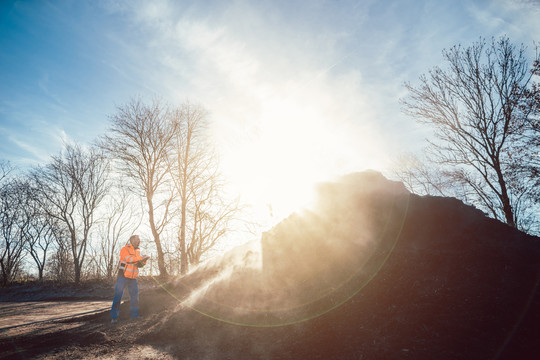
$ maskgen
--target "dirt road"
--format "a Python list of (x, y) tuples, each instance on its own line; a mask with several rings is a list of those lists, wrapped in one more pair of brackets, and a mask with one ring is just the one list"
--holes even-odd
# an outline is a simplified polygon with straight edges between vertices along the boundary
[(111, 305), (111, 301), (37, 301), (33, 302), (0, 302), (0, 331), (23, 327), (29, 325), (49, 321), (78, 316), (87, 315), (92, 313), (109, 309)]

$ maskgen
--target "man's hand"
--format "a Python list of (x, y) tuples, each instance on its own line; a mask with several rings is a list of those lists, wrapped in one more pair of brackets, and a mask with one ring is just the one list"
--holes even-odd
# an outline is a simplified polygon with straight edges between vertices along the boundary
[(139, 260), (136, 264), (137, 267), (140, 268), (144, 267), (145, 263), (150, 257), (151, 256), (145, 255), (144, 255), (141, 260)]

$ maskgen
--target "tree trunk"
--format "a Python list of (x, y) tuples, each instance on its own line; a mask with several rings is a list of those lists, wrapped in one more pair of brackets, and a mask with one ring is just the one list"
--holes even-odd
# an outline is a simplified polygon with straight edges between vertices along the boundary
[(503, 209), (505, 217), (506, 223), (512, 227), (516, 228), (516, 224), (515, 224), (513, 211), (505, 184), (503, 184), (505, 183), (501, 184), (502, 189), (502, 197)]
[(4, 266), (4, 263), (2, 262), (0, 262), (0, 264), (2, 272), (2, 286), (6, 286), (8, 282), (8, 275)]
[(153, 237), (154, 237), (154, 241), (156, 245), (158, 260), (158, 266), (160, 274), (159, 277), (168, 277), (168, 273), (165, 266), (165, 261), (160, 239), (160, 235), (157, 231), (155, 224), (152, 199), (152, 195), (148, 193), (147, 198), (149, 209), (149, 220)]
[(74, 268), (74, 278), (75, 284), (79, 284), (80, 280), (81, 270), (79, 260), (77, 255), (76, 236), (73, 229), (71, 231), (70, 229), (71, 235), (71, 249), (73, 258)]
[(111, 255), (109, 263), (107, 266), (107, 276), (108, 278), (112, 278), (113, 277), (114, 259), (114, 255)]
[(184, 200), (182, 200), (181, 221), (180, 239), (179, 240), (180, 244), (181, 264), (181, 275), (185, 275), (188, 271), (188, 259), (186, 251), (185, 231), (186, 223), (186, 205)]
[(499, 185), (501, 189), (501, 200), (506, 223), (510, 226), (516, 228), (516, 223), (515, 225), (513, 210), (510, 201), (506, 184), (502, 172), (500, 168), (496, 168), (498, 179)]
[(79, 284), (80, 282), (81, 275), (81, 271), (80, 264), (76, 261), (75, 261), (74, 265), (74, 269), (75, 275), (74, 273), (75, 279), (75, 284)]

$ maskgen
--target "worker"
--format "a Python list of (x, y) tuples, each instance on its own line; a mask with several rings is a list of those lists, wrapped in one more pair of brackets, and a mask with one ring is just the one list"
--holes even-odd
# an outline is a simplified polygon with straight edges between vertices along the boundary
[(139, 268), (145, 265), (149, 256), (141, 256), (139, 247), (140, 241), (139, 235), (132, 235), (126, 245), (121, 249), (118, 273), (114, 297), (111, 310), (111, 323), (116, 323), (118, 319), (120, 303), (122, 298), (125, 287), (127, 286), (130, 298), (130, 318), (135, 320), (140, 318), (138, 310), (139, 304), (139, 293), (137, 279)]

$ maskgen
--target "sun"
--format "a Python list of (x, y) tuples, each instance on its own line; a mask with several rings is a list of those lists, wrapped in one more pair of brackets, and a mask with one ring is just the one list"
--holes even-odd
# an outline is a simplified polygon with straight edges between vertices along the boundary
[(251, 91), (254, 100), (239, 111), (225, 106), (222, 113), (229, 114), (220, 121), (221, 127), (215, 131), (227, 146), (223, 147), (221, 166), (232, 193), (239, 194), (240, 201), (251, 206), (252, 216), (271, 226), (294, 212), (311, 207), (314, 201), (316, 184), (334, 179), (348, 173), (370, 169), (380, 169), (380, 158), (384, 145), (369, 121), (362, 121), (362, 115), (369, 119), (370, 114), (362, 103), (358, 104), (333, 94), (305, 86), (255, 87)]
[(320, 114), (286, 100), (276, 101), (266, 100), (262, 107), (260, 118), (255, 129), (226, 156), (223, 164), (226, 176), (233, 186), (234, 191), (241, 195), (242, 200), (252, 204), (258, 216), (267, 217), (276, 222), (296, 211), (312, 205), (315, 184), (332, 176), (336, 170), (336, 161), (331, 159), (335, 149), (341, 146), (339, 139), (332, 135), (333, 130)]

